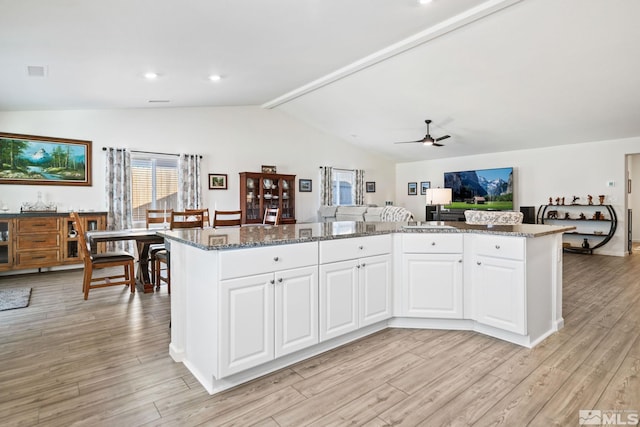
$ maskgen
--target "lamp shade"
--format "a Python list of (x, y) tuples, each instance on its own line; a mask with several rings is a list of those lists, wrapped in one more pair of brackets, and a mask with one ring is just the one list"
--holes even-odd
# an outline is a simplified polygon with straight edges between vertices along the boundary
[(446, 205), (451, 204), (452, 200), (452, 190), (449, 188), (431, 188), (426, 190), (426, 205)]

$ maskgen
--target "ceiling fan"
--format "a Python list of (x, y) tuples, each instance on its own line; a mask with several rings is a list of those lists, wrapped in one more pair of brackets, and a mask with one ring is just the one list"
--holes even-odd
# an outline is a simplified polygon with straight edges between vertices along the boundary
[(425, 122), (427, 126), (427, 133), (422, 139), (414, 141), (399, 142), (395, 142), (395, 144), (414, 143), (421, 143), (426, 146), (443, 146), (443, 144), (439, 144), (438, 142), (451, 137), (449, 135), (445, 135), (441, 137), (435, 139), (430, 135), (429, 130), (429, 126), (432, 121), (428, 119)]

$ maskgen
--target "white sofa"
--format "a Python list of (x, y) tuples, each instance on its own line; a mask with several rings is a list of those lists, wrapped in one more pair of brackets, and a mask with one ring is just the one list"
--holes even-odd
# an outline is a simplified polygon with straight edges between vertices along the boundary
[(397, 206), (372, 207), (366, 206), (322, 206), (318, 213), (320, 222), (345, 221), (386, 222), (405, 222), (413, 219), (412, 213), (405, 208)]

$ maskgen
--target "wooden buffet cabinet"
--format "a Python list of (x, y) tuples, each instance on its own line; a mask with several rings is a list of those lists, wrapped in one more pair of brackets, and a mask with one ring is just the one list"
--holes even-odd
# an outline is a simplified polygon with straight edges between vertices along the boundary
[[(4, 214), (0, 215), (0, 271), (31, 269), (77, 264), (82, 263), (79, 252), (77, 235), (68, 212), (30, 212), (28, 213)], [(87, 212), (80, 214), (85, 231), (94, 230), (104, 230), (106, 226), (106, 212)]]
[(240, 175), (240, 205), (242, 213), (242, 224), (254, 224), (263, 222), (264, 213), (266, 208), (280, 208), (280, 224), (292, 224), (296, 222), (295, 217), (295, 175), (288, 175), (268, 173), (248, 172), (242, 172)]

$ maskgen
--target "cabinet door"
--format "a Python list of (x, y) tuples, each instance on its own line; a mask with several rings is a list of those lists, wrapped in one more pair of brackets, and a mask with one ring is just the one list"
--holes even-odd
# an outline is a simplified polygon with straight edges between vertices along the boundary
[(219, 349), (220, 373), (222, 377), (259, 365), (274, 358), (273, 301), (273, 273), (220, 281), (220, 345)]
[(320, 265), (320, 341), (328, 340), (354, 330), (358, 328), (358, 278), (357, 259), (342, 262), (338, 262)]
[(403, 315), (416, 317), (461, 319), (463, 315), (462, 278), (463, 271), (462, 254), (403, 254), (403, 278), (402, 305)]
[(359, 314), (359, 327), (361, 327), (391, 318), (391, 255), (381, 255), (379, 256), (369, 257), (359, 260), (359, 267), (360, 281), (359, 285), (360, 299)]
[(312, 266), (279, 272), (275, 273), (275, 357), (279, 357), (296, 351), (312, 345), (318, 343), (318, 266)]
[(521, 334), (526, 334), (527, 329), (526, 324), (525, 284), (524, 275), (524, 262), (507, 259), (490, 257), (477, 255), (474, 268), (473, 287), (476, 321), (494, 327)]
[(13, 262), (13, 253), (12, 242), (14, 237), (13, 234), (13, 220), (8, 219), (6, 220), (0, 220), (0, 270), (8, 269), (12, 266)]

